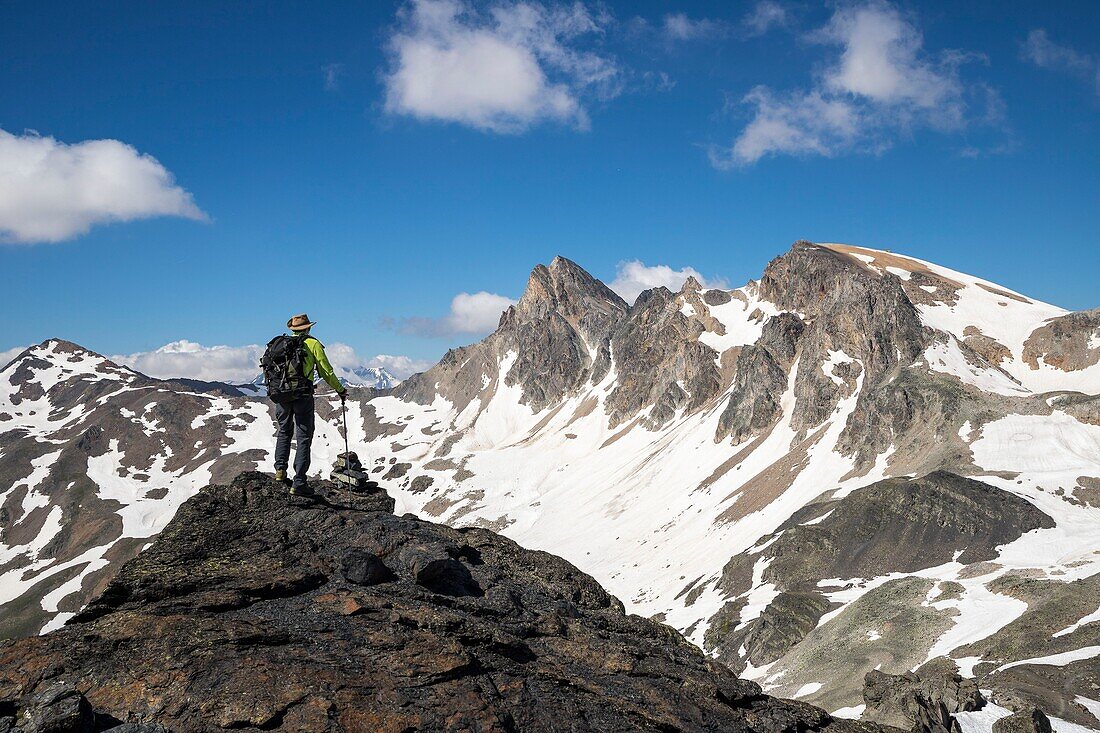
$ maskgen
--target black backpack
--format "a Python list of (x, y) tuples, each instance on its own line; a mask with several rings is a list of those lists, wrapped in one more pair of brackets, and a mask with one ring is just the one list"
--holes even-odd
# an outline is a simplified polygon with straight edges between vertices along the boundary
[(282, 334), (269, 341), (260, 363), (262, 369), (268, 396), (274, 403), (285, 404), (313, 393), (313, 383), (304, 375), (305, 353), (304, 339)]

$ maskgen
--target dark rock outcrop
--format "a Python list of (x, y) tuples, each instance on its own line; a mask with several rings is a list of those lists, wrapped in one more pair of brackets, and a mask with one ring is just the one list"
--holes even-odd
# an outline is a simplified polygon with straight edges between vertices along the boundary
[(1052, 319), (1034, 331), (1024, 343), (1023, 358), (1034, 370), (1040, 368), (1040, 358), (1043, 364), (1065, 371), (1079, 370), (1100, 363), (1100, 349), (1094, 346), (1100, 334), (1100, 308), (1076, 312)]
[(365, 497), (343, 495), (326, 485), (319, 503), (295, 498), (262, 474), (245, 473), (228, 486), (210, 486), (185, 503), (152, 545), (124, 566), (105, 592), (64, 628), (44, 636), (4, 642), (0, 647), (0, 714), (27, 730), (32, 717), (47, 714), (70, 721), (52, 731), (97, 731), (127, 723), (125, 730), (228, 730), (393, 731), (761, 731), (872, 730), (867, 724), (835, 720), (810, 705), (773, 699), (704, 656), (669, 627), (624, 613), (620, 603), (569, 563), (546, 553), (527, 550), (485, 529), (458, 530), (391, 513), (393, 502), (382, 493)]
[(1029, 530), (1054, 526), (1054, 520), (1024, 499), (981, 482), (940, 470), (919, 478), (897, 478), (882, 480), (837, 499), (808, 506), (797, 512), (770, 537), (778, 538), (759, 553), (742, 553), (732, 558), (723, 571), (719, 586), (734, 599), (750, 589), (754, 564), (763, 558), (772, 558), (761, 578), (782, 591), (757, 619), (722, 639), (715, 628), (707, 644), (729, 660), (744, 644), (748, 660), (759, 666), (773, 661), (812, 630), (828, 606), (816, 590), (822, 579), (874, 577), (888, 573), (910, 573), (957, 559), (965, 564), (996, 558), (996, 548), (1016, 539)]
[(716, 438), (732, 437), (737, 443), (752, 434), (760, 432), (773, 424), (780, 414), (780, 400), (787, 387), (788, 373), (796, 358), (798, 342), (805, 328), (804, 322), (794, 313), (783, 313), (766, 321), (757, 342), (745, 347), (739, 357), (731, 396), (720, 418)]
[(1052, 729), (1050, 721), (1042, 711), (1036, 708), (1021, 710), (994, 722), (992, 729), (993, 733), (1051, 733)]
[(930, 662), (915, 672), (893, 675), (874, 670), (866, 674), (864, 684), (865, 720), (921, 733), (946, 733), (951, 730), (957, 733), (960, 729), (952, 714), (977, 710), (986, 704), (974, 680), (961, 678), (955, 664), (945, 659), (938, 659)]

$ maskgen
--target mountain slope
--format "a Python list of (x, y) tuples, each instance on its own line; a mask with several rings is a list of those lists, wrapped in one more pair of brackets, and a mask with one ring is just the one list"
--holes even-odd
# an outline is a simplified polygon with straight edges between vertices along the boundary
[[(568, 259), (535, 268), (520, 303), (503, 314), (498, 330), (479, 343), (450, 351), (437, 366), (382, 395), (362, 391), (349, 404), (350, 438), (403, 510), (452, 524), (496, 529), (526, 546), (553, 551), (595, 577), (637, 613), (657, 616), (768, 689), (859, 714), (858, 680), (871, 668), (898, 674), (942, 655), (953, 658), (965, 674), (1001, 679), (1001, 694), (1039, 702), (1038, 664), (1005, 665), (1054, 654), (1087, 652), (1100, 622), (1088, 582), (1100, 569), (1100, 326), (1096, 310), (1071, 314), (974, 277), (888, 252), (801, 242), (769, 264), (759, 280), (733, 290), (704, 289), (691, 280), (677, 294), (661, 287), (642, 294), (632, 307)], [(267, 465), (272, 441), (264, 402), (179, 391), (157, 382), (155, 398), (130, 407), (131, 388), (114, 395), (113, 367), (101, 363), (70, 387), (54, 375), (68, 357), (46, 344), (0, 372), (0, 421), (7, 510), (0, 589), (13, 578), (23, 631), (52, 614), (56, 595), (33, 585), (61, 572), (44, 518), (69, 492), (68, 482), (110, 495), (116, 475), (167, 486), (166, 468), (198, 487), (212, 474), (242, 465)], [(144, 423), (150, 404), (165, 410), (208, 411), (229, 431), (223, 449), (196, 453), (187, 429), (160, 434)], [(110, 420), (124, 455), (111, 471), (74, 446), (101, 419)], [(1059, 717), (1100, 728), (1086, 701), (1097, 699), (1079, 673), (1057, 693)], [(329, 405), (321, 405), (316, 465), (326, 465), (341, 445)], [(828, 537), (833, 546), (809, 568), (781, 560), (811, 551), (806, 538)], [(42, 376), (49, 388), (32, 409), (15, 403), (23, 383)], [(1059, 630), (1081, 623), (1052, 646), (1043, 636), (1048, 619), (1074, 615)], [(88, 584), (59, 602), (71, 613), (90, 597)], [(1038, 613), (1042, 595), (1063, 597), (1060, 614)], [(137, 501), (118, 499), (104, 506), (121, 518)], [(1047, 584), (1045, 594), (1011, 592), (1024, 581)], [(859, 532), (868, 525), (897, 537), (893, 544)], [(36, 516), (21, 510), (25, 498), (43, 505)], [(79, 513), (59, 514), (62, 534)], [(1089, 666), (1097, 660), (1087, 656), (1065, 664)], [(860, 556), (857, 540), (878, 549)], [(845, 664), (828, 667), (812, 661), (839, 659)], [(915, 507), (895, 516), (890, 505)]]

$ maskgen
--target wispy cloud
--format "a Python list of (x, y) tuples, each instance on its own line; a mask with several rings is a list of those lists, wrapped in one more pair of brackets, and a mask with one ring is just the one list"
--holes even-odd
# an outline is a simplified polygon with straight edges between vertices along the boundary
[(633, 303), (644, 290), (663, 286), (675, 292), (679, 291), (689, 277), (693, 277), (707, 288), (726, 288), (726, 281), (721, 278), (706, 278), (697, 270), (691, 267), (676, 269), (666, 265), (647, 266), (639, 260), (619, 262), (615, 279), (607, 285), (629, 303)]
[[(227, 346), (206, 346), (185, 339), (169, 343), (155, 350), (124, 355), (110, 356), (111, 360), (130, 367), (149, 376), (162, 379), (183, 378), (239, 384), (251, 382), (260, 372), (259, 362), (265, 347), (261, 345)], [(416, 372), (430, 367), (433, 362), (406, 357), (382, 354), (370, 359), (361, 358), (352, 347), (335, 341), (326, 346), (326, 353), (338, 373), (349, 373), (358, 368), (382, 367), (401, 380)]]
[(326, 91), (338, 91), (340, 87), (340, 81), (344, 71), (344, 65), (341, 63), (330, 63), (323, 66), (322, 70), (324, 81), (324, 87)]
[(963, 130), (968, 124), (988, 124), (988, 110), (972, 109), (972, 105), (989, 103), (988, 85), (965, 85), (959, 76), (960, 65), (981, 58), (976, 55), (951, 50), (932, 55), (924, 49), (922, 34), (912, 21), (887, 2), (875, 0), (860, 5), (845, 5), (836, 11), (828, 24), (807, 36), (809, 41), (839, 51), (824, 67), (811, 88), (778, 93), (766, 86), (756, 86), (741, 101), (755, 110), (753, 118), (729, 147), (711, 149), (711, 161), (720, 168), (750, 165), (769, 155), (812, 155), (831, 156), (853, 151), (878, 152), (890, 147), (897, 136), (908, 134), (920, 126), (946, 132)]
[(482, 291), (473, 294), (464, 292), (460, 293), (453, 298), (448, 312), (445, 316), (437, 318), (419, 316), (407, 317), (388, 323), (402, 333), (433, 338), (460, 335), (483, 335), (492, 332), (497, 326), (502, 313), (509, 307), (516, 304), (517, 300), (501, 295)]
[(162, 216), (173, 216), (201, 220), (207, 219), (188, 193), (176, 184), (171, 173), (155, 159), (118, 140), (105, 139), (66, 144), (51, 137), (30, 133), (15, 135), (0, 129), (0, 241), (19, 244), (59, 242), (87, 232), (93, 225)]
[(609, 19), (578, 2), (568, 6), (549, 6), (532, 1), (496, 6), (484, 13), (467, 0), (411, 0), (399, 10), (397, 27), (389, 41), (390, 66), (384, 75), (386, 112), (423, 119), (453, 122), (496, 133), (516, 133), (545, 120), (584, 129), (590, 125), (585, 100), (590, 97), (609, 99), (621, 93), (623, 74), (613, 58), (583, 47), (584, 39), (601, 36)]
[(754, 7), (742, 20), (742, 25), (745, 35), (752, 37), (763, 35), (772, 29), (785, 27), (791, 22), (787, 9), (781, 4), (772, 0), (760, 0)]
[(1067, 72), (1089, 80), (1093, 84), (1095, 93), (1100, 94), (1100, 59), (1078, 51), (1068, 46), (1058, 44), (1050, 39), (1045, 29), (1033, 29), (1021, 46), (1021, 53), (1024, 59), (1042, 68)]
[(684, 13), (665, 14), (662, 21), (661, 30), (664, 37), (668, 40), (676, 42), (682, 42), (706, 39), (721, 38), (729, 33), (729, 25), (723, 21), (704, 18), (691, 18)]

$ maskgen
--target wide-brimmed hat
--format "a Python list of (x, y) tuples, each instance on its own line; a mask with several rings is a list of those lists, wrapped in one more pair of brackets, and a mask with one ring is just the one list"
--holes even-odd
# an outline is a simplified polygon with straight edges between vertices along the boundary
[(287, 321), (287, 327), (292, 331), (300, 331), (308, 329), (315, 325), (315, 323), (311, 322), (307, 314), (303, 313), (292, 316), (293, 317)]

